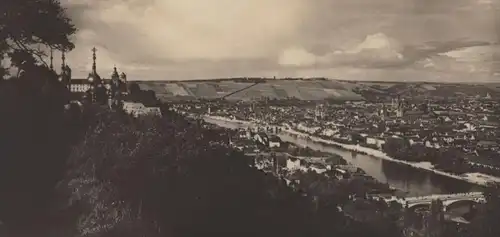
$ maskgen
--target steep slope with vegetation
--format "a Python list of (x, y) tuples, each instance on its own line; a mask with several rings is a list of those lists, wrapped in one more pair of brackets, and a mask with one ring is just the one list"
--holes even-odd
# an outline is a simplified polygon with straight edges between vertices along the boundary
[[(383, 220), (363, 225), (351, 220), (338, 211), (336, 199), (328, 188), (328, 181), (314, 182), (316, 199), (291, 189), (283, 181), (255, 169), (248, 158), (226, 146), (226, 131), (205, 129), (200, 122), (193, 122), (164, 109), (164, 117), (135, 119), (121, 112), (93, 106), (86, 106), (82, 115), (77, 108), (64, 109), (69, 97), (56, 77), (41, 60), (43, 52), (32, 47), (38, 45), (68, 50), (74, 46), (68, 39), (75, 29), (56, 0), (32, 0), (18, 1), (9, 0), (0, 2), (0, 52), (8, 57), (22, 72), (8, 80), (0, 80), (0, 193), (0, 236), (42, 237), (67, 236), (106, 237), (206, 236), (212, 234), (219, 236), (378, 236), (399, 236), (398, 228), (394, 224)], [(481, 223), (494, 223), (496, 217), (497, 202), (491, 200), (492, 205), (484, 208)], [(478, 225), (478, 229), (485, 230), (483, 237), (498, 236), (494, 224), (485, 227)], [(148, 103), (155, 103), (148, 92), (136, 93), (147, 95)], [(9, 70), (0, 70), (4, 75)]]
[[(69, 174), (61, 186), (63, 190), (71, 191), (69, 198), (82, 212), (78, 214), (77, 225), (81, 235), (93, 233), (120, 233), (119, 236), (138, 236), (144, 229), (132, 231), (128, 228), (139, 227), (163, 236), (196, 236), (209, 233), (224, 235), (274, 236), (286, 233), (287, 236), (302, 236), (307, 229), (298, 229), (307, 224), (307, 212), (305, 199), (288, 189), (283, 183), (252, 168), (247, 158), (234, 152), (222, 145), (210, 142), (222, 140), (216, 131), (206, 131), (197, 124), (192, 124), (173, 114), (167, 114), (164, 119), (149, 118), (144, 120), (134, 120), (122, 114), (105, 111), (89, 112), (93, 114), (89, 131), (81, 142), (74, 148), (69, 160)], [(144, 223), (156, 223), (149, 226)]]

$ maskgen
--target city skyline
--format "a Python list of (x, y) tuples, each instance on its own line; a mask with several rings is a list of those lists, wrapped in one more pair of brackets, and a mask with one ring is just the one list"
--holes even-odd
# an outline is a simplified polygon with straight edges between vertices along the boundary
[[(498, 81), (496, 61), (498, 35), (495, 2), (484, 0), (464, 0), (454, 1), (378, 0), (367, 2), (359, 0), (344, 0), (332, 1), (280, 0), (198, 1), (153, 0), (149, 1), (125, 0), (91, 1), (62, 0), (79, 31), (74, 37), (76, 49), (68, 53), (67, 62), (73, 69), (75, 77), (85, 77), (91, 69), (92, 62), (90, 48), (98, 47), (98, 71), (105, 76), (111, 72), (114, 65), (127, 73), (132, 80), (177, 80), (236, 77), (324, 77), (348, 80), (421, 80), (439, 82)], [(55, 56), (55, 65), (59, 57)]]

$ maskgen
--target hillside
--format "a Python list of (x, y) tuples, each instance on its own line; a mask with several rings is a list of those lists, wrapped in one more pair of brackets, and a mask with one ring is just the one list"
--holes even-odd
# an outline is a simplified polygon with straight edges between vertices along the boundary
[[(268, 80), (264, 79), (225, 79), (223, 80), (169, 81), (136, 81), (142, 90), (151, 90), (155, 92), (158, 98), (164, 101), (194, 100), (201, 99), (215, 99), (225, 97), (229, 101), (248, 100), (254, 100), (263, 98), (278, 99), (296, 98), (302, 100), (323, 100), (327, 99), (343, 101), (348, 100), (360, 100), (372, 98), (376, 95), (380, 97), (401, 95), (419, 97), (451, 97), (462, 95), (483, 97), (489, 94), (496, 98), (500, 93), (500, 84), (458, 84), (411, 82), (369, 82), (316, 79), (309, 79), (305, 80), (293, 79)], [(251, 87), (256, 82), (260, 83)]]
[(350, 100), (359, 100), (364, 99), (360, 95), (352, 91), (348, 83), (330, 80), (317, 80), (264, 80), (259, 84), (249, 87), (256, 82), (252, 80), (247, 81), (239, 80), (199, 81), (170, 82), (156, 81), (139, 81), (137, 82), (142, 90), (153, 90), (156, 94), (158, 98), (164, 101), (201, 99), (213, 99), (220, 98), (233, 92), (240, 90), (242, 91), (226, 97), (227, 100), (253, 100), (266, 97), (272, 99), (284, 99), (294, 97), (301, 100), (322, 100), (327, 99)]
[(427, 98), (441, 99), (446, 98), (461, 97), (465, 96), (470, 97), (485, 97), (489, 95), (493, 98), (500, 98), (500, 84), (496, 83), (470, 84), (433, 83), (421, 82), (351, 82), (355, 85), (353, 90), (367, 98), (371, 95), (386, 96), (394, 97), (398, 95), (409, 97), (422, 99)]

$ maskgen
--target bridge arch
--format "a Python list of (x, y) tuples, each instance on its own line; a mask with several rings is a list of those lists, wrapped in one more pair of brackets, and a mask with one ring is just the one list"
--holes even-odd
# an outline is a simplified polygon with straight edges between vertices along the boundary
[(431, 205), (431, 202), (423, 202), (421, 203), (409, 204), (408, 207), (410, 210), (414, 211), (418, 209), (430, 209)]
[(480, 203), (480, 201), (479, 200), (471, 199), (462, 199), (458, 200), (450, 200), (445, 202), (444, 205), (446, 210), (449, 210), (455, 207), (457, 207), (465, 204), (474, 206)]
[(451, 205), (458, 205), (464, 203), (462, 202), (467, 202), (473, 204), (483, 203), (486, 202), (484, 195), (480, 192), (473, 192), (469, 193), (448, 194), (442, 195), (435, 195), (416, 197), (411, 197), (404, 199), (400, 199), (393, 197), (383, 199), (387, 202), (395, 200), (399, 202), (404, 205), (408, 203), (408, 208), (415, 210), (421, 208), (428, 208), (433, 200), (437, 200), (438, 199), (442, 201), (445, 209), (449, 209), (447, 207)]

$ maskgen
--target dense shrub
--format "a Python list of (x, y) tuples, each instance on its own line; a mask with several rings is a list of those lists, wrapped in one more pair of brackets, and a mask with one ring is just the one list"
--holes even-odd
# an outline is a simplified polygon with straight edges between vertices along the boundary
[(45, 212), (46, 202), (52, 198), (52, 189), (56, 182), (61, 179), (64, 171), (64, 164), (72, 141), (69, 126), (64, 117), (64, 108), (65, 98), (59, 83), (50, 75), (41, 74), (36, 84), (32, 84), (28, 78), (13, 79), (0, 82), (0, 106), (2, 110), (0, 117), (0, 193), (0, 220), (5, 223), (16, 225), (36, 220), (41, 213)]
[[(22, 81), (15, 80), (0, 84), (0, 101), (8, 113), (2, 115), (1, 172), (1, 219), (11, 230), (8, 236), (121, 236), (204, 236), (211, 233), (220, 236), (319, 236), (332, 235), (348, 236), (358, 227), (350, 225), (348, 219), (337, 211), (338, 200), (331, 198), (332, 192), (344, 192), (339, 189), (332, 190), (327, 183), (315, 186), (324, 191), (316, 193), (316, 198), (292, 190), (282, 181), (253, 168), (250, 159), (227, 147), (227, 131), (220, 129), (207, 130), (201, 121), (190, 121), (162, 106), (163, 118), (147, 117), (135, 119), (120, 111), (111, 111), (104, 107), (86, 106), (81, 117), (76, 107), (64, 111), (65, 98), (57, 84), (42, 83), (38, 89), (34, 86), (31, 93), (27, 93)], [(365, 233), (373, 234), (372, 228)]]
[(225, 147), (209, 141), (218, 140), (223, 135), (203, 129), (198, 124), (177, 121), (183, 119), (167, 116), (163, 119), (155, 118), (132, 119), (119, 112), (112, 112), (91, 108), (87, 112), (95, 123), (91, 124), (83, 141), (73, 149), (69, 161), (69, 175), (61, 187), (62, 191), (81, 190), (77, 192), (68, 192), (72, 204), (82, 211), (75, 217), (80, 235), (109, 233), (118, 231), (132, 233), (123, 229), (133, 223), (155, 234), (174, 236), (196, 236), (211, 233), (219, 235), (268, 236), (284, 235), (291, 236), (301, 236), (308, 231), (307, 204), (301, 196), (295, 193), (278, 180), (252, 168), (248, 158)]

